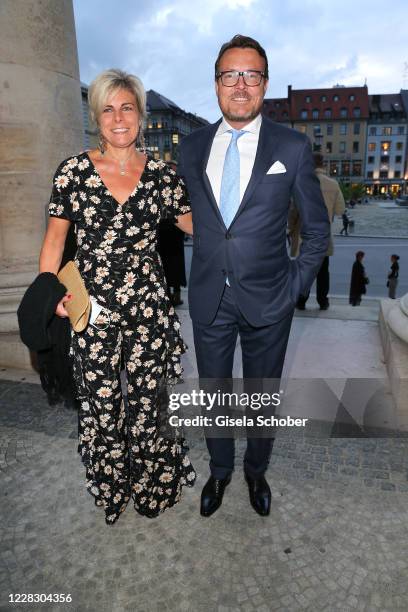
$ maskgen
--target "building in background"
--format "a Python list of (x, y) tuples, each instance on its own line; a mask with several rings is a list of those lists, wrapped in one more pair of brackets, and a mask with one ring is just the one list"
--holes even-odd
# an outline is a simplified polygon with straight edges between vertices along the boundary
[[(208, 124), (206, 120), (192, 113), (184, 111), (173, 102), (164, 96), (153, 90), (146, 91), (147, 99), (147, 119), (145, 127), (145, 139), (146, 147), (156, 159), (160, 158), (169, 161), (178, 159), (178, 146), (183, 137), (195, 130)], [(82, 108), (84, 131), (84, 147), (86, 150), (98, 147), (98, 131), (97, 127), (90, 117), (88, 101), (88, 86), (81, 82)]]
[(274, 120), (290, 126), (308, 135), (313, 145), (314, 150), (318, 150), (324, 155), (327, 165), (329, 175), (339, 179), (346, 183), (361, 183), (364, 179), (364, 166), (366, 147), (366, 130), (369, 117), (369, 104), (367, 87), (350, 87), (336, 86), (332, 88), (294, 90), (289, 84), (287, 99), (265, 99), (263, 113)]
[(98, 147), (98, 129), (96, 125), (92, 120), (90, 116), (89, 110), (88, 99), (88, 87), (85, 83), (81, 82), (82, 115), (83, 119), (83, 144), (85, 150), (89, 150)]
[(208, 124), (206, 120), (192, 113), (183, 110), (170, 100), (164, 96), (153, 90), (147, 90), (147, 112), (148, 116), (146, 124), (145, 135), (146, 148), (151, 152), (155, 158), (160, 158), (165, 161), (178, 160), (178, 147), (183, 137), (189, 134), (195, 130)]
[[(369, 195), (381, 195), (390, 194), (394, 196), (404, 193), (407, 152), (407, 110), (404, 106), (402, 92), (398, 94), (377, 94), (369, 96), (369, 119), (367, 127), (367, 142), (365, 172), (365, 181)], [(406, 95), (404, 100), (408, 101)]]

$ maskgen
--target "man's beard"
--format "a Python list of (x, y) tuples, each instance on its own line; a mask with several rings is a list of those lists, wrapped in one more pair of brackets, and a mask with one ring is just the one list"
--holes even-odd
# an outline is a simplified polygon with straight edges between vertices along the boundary
[[(251, 121), (257, 117), (261, 110), (261, 105), (255, 107), (250, 110), (245, 114), (235, 114), (227, 109), (224, 110), (220, 104), (220, 107), (224, 117), (229, 121), (238, 122), (246, 122)], [(247, 95), (242, 96), (242, 93), (238, 93), (231, 96), (231, 100), (233, 101), (235, 95), (239, 98), (245, 97), (246, 99), (251, 100), (251, 97)]]
[(230, 113), (227, 111), (223, 111), (223, 115), (228, 121), (239, 122), (246, 122), (251, 121), (257, 117), (260, 111), (260, 109), (258, 108), (254, 108), (246, 114), (244, 115), (237, 115)]

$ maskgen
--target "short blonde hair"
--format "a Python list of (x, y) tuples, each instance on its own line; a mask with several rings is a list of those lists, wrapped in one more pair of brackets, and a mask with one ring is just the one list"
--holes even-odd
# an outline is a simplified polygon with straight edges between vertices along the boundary
[(140, 79), (136, 76), (127, 73), (119, 69), (109, 69), (99, 74), (92, 82), (89, 87), (88, 94), (88, 100), (90, 112), (92, 120), (98, 123), (98, 119), (107, 100), (110, 95), (120, 89), (124, 89), (130, 91), (134, 96), (136, 101), (136, 105), (142, 121), (146, 119), (146, 95), (144, 87)]

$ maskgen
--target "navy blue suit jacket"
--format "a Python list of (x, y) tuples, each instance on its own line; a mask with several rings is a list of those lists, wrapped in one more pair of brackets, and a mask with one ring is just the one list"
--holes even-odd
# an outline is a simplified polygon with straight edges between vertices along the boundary
[[(194, 232), (193, 256), (189, 285), (189, 305), (192, 322), (206, 325), (211, 323), (215, 316), (224, 288), (227, 276), (239, 310), (251, 325), (260, 327), (276, 323), (292, 311), (300, 293), (307, 294), (327, 251), (330, 232), (330, 223), (316, 174), (309, 140), (304, 134), (282, 126), (263, 116), (252, 175), (238, 210), (229, 228), (223, 222), (206, 172), (206, 168), (213, 140), (220, 122), (197, 130), (182, 140), (180, 148), (179, 173), (185, 180), (191, 200)], [(291, 195), (294, 197), (301, 219), (301, 250), (297, 260), (289, 260), (286, 245), (286, 227)], [(278, 160), (286, 166), (286, 174), (267, 174), (268, 169)]]

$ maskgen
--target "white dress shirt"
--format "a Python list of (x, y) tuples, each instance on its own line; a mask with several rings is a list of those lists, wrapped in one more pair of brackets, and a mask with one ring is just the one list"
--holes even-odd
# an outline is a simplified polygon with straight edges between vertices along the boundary
[[(222, 176), (225, 157), (227, 149), (231, 141), (231, 133), (227, 132), (232, 128), (224, 118), (218, 128), (213, 141), (207, 165), (206, 171), (218, 206), (220, 205), (220, 197)], [(257, 150), (260, 129), (262, 121), (262, 117), (260, 114), (242, 129), (246, 132), (238, 139), (237, 144), (240, 156), (240, 202), (241, 202), (251, 176)]]

